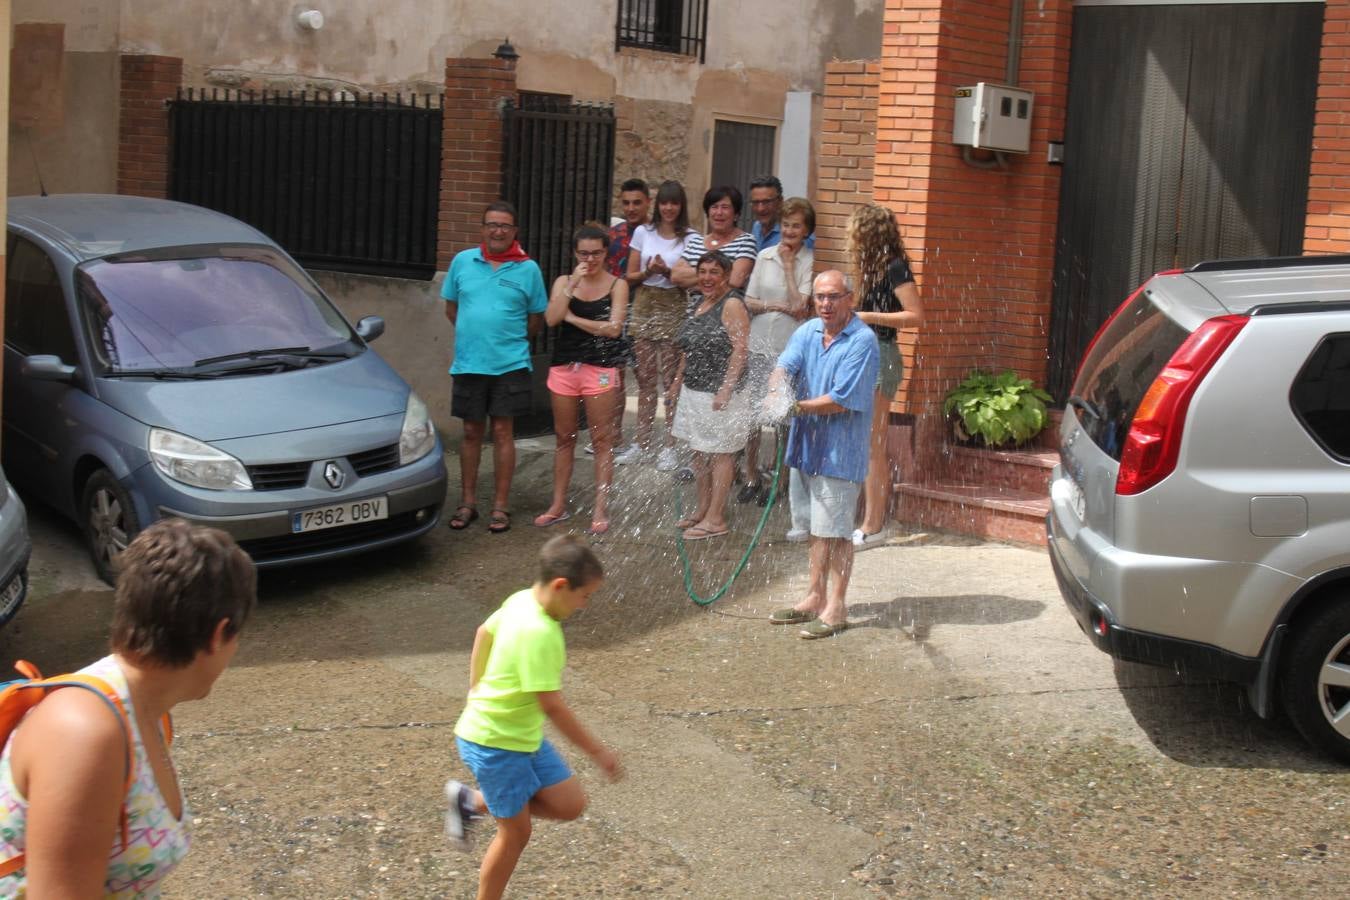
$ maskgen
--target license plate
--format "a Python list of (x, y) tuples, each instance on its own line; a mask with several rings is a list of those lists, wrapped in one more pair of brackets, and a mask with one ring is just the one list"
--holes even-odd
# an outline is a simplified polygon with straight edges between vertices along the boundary
[(357, 500), (292, 513), (292, 533), (308, 532), (384, 519), (388, 518), (387, 498), (382, 496)]
[(1085, 517), (1085, 498), (1081, 487), (1071, 478), (1066, 478), (1065, 480), (1068, 486), (1068, 501), (1076, 517), (1080, 523), (1084, 521)]

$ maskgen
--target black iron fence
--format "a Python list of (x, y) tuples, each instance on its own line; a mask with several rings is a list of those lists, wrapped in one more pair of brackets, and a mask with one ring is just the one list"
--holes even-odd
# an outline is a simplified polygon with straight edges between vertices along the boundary
[(305, 267), (405, 277), (430, 278), (436, 270), (437, 230), (441, 169), (442, 101), (438, 95), (368, 95), (207, 91), (186, 90), (170, 103), (171, 151), (170, 197), (221, 211), (251, 224), (277, 241)]
[(574, 268), (570, 239), (574, 228), (590, 219), (608, 225), (612, 187), (615, 126), (614, 110), (610, 105), (562, 103), (534, 99), (526, 107), (508, 106), (504, 112), (503, 195), (518, 209), (520, 243), (539, 264), (547, 281)]
[(708, 8), (708, 0), (619, 0), (616, 28), (616, 49), (625, 46), (649, 49), (697, 57), (701, 63), (705, 61)]

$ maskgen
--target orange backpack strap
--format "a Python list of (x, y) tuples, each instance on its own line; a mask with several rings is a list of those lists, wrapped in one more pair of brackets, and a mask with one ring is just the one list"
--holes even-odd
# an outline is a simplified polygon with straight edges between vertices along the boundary
[[(110, 684), (98, 677), (82, 673), (74, 673), (66, 675), (8, 685), (0, 697), (0, 746), (7, 740), (9, 735), (24, 715), (53, 689), (67, 687), (79, 687), (93, 692), (103, 699), (117, 717), (125, 739), (125, 754), (123, 800), (119, 819), (122, 847), (126, 848), (129, 843), (129, 824), (126, 800), (134, 781), (135, 739), (130, 718), (120, 697)], [(0, 879), (22, 869), (25, 863), (25, 854), (21, 854), (0, 862)], [(25, 674), (38, 671), (31, 664), (21, 661), (15, 667)], [(171, 727), (166, 713), (165, 726)]]

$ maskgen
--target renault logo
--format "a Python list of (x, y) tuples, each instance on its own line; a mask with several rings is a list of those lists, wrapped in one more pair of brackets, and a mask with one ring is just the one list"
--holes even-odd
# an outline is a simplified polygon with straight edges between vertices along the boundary
[(329, 461), (324, 465), (323, 476), (325, 481), (332, 489), (337, 490), (341, 488), (345, 481), (345, 474), (335, 461)]

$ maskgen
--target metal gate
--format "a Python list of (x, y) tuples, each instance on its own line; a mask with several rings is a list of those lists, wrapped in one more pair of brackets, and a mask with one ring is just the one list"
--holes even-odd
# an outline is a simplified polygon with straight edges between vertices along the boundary
[(1324, 6), (1320, 2), (1186, 6), (1081, 6), (1075, 9), (1051, 326), (1050, 389), (1061, 401), (1067, 396), (1082, 352), (1099, 326), (1131, 290), (1155, 272), (1208, 259), (1301, 254)]
[[(525, 95), (519, 105), (510, 104), (504, 109), (503, 197), (516, 206), (519, 243), (539, 265), (550, 288), (554, 278), (575, 268), (570, 237), (577, 226), (589, 220), (608, 226), (611, 203), (616, 125), (611, 105), (575, 103), (542, 95)], [(517, 434), (536, 434), (552, 431), (549, 393), (544, 385), (553, 341), (553, 329), (541, 330), (531, 347), (534, 381), (532, 414), (515, 420)]]
[(170, 105), (171, 159), (169, 197), (236, 216), (274, 239), (305, 267), (429, 279), (436, 270), (442, 131), (441, 97), (434, 95), (389, 95), (277, 94), (210, 90), (181, 92)]
[(504, 112), (503, 196), (517, 208), (520, 243), (542, 269), (547, 283), (574, 267), (571, 244), (572, 231), (585, 221), (594, 220), (608, 227), (612, 187), (615, 132), (615, 116), (611, 105), (572, 103), (539, 96), (526, 98), (521, 105), (508, 105)]

